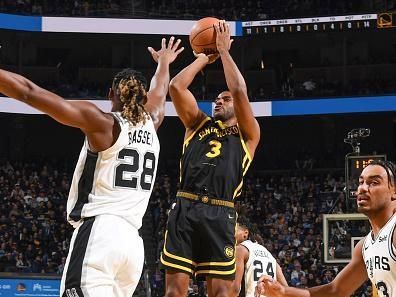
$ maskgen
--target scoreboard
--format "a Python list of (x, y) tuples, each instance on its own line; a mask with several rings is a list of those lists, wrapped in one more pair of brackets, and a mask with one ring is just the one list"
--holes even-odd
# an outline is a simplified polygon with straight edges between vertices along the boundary
[(346, 184), (347, 196), (350, 198), (356, 198), (356, 189), (357, 191), (359, 177), (363, 169), (367, 166), (374, 160), (386, 160), (386, 155), (367, 155), (365, 156), (348, 156), (346, 159)]
[(257, 35), (294, 33), (313, 32), (339, 32), (344, 31), (371, 30), (396, 27), (396, 13), (383, 13), (379, 14), (373, 14), (355, 15), (339, 16), (317, 17), (309, 18), (287, 19), (274, 20), (252, 21), (242, 22), (242, 36), (248, 36)]

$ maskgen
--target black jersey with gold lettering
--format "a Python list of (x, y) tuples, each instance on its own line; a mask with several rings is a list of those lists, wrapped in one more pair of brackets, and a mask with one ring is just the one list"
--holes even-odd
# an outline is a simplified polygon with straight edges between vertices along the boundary
[(185, 140), (180, 165), (180, 189), (198, 194), (203, 194), (223, 200), (231, 201), (241, 193), (243, 178), (248, 169), (252, 159), (247, 149), (238, 126), (236, 125), (227, 127), (220, 121), (207, 117), (189, 137)]

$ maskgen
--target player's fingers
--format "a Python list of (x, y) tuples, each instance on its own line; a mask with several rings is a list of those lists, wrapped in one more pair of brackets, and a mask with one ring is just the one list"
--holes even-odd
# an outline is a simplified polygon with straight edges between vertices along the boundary
[(148, 47), (147, 49), (152, 55), (156, 52), (155, 51), (152, 47)]
[(222, 32), (227, 32), (226, 24), (225, 20), (222, 20), (221, 23), (222, 28)]
[(179, 48), (175, 53), (177, 54), (177, 55), (181, 53), (184, 49), (184, 47)]
[(219, 28), (218, 24), (213, 24), (213, 26), (217, 34), (220, 32), (219, 29)]
[(259, 278), (258, 283), (265, 283), (272, 282), (273, 280), (273, 278), (267, 275), (263, 275)]
[(197, 58), (201, 56), (207, 56), (203, 53), (198, 53), (194, 51), (193, 52), (194, 56)]
[(179, 46), (181, 42), (181, 39), (177, 39), (176, 43), (173, 45), (172, 50), (176, 50)]
[(260, 297), (260, 295), (262, 295), (265, 291), (264, 287), (262, 282), (258, 282), (260, 283), (257, 283), (255, 290), (255, 297)]
[(229, 33), (230, 31), (230, 25), (227, 23), (225, 23), (226, 32)]
[(174, 36), (171, 36), (170, 40), (169, 38), (168, 48), (171, 49), (172, 49), (174, 41)]
[(218, 26), (218, 30), (221, 34), (223, 32), (222, 27), (221, 21), (218, 21), (220, 22), (216, 25)]
[(162, 38), (161, 43), (161, 47), (162, 49), (166, 48), (166, 38)]

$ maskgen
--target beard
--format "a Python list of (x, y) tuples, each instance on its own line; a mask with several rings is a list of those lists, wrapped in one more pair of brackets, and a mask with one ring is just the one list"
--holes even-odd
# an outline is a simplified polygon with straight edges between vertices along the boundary
[(219, 120), (223, 122), (224, 122), (228, 120), (234, 116), (234, 112), (233, 110), (229, 110), (223, 109), (219, 112), (215, 113), (213, 117), (216, 121)]

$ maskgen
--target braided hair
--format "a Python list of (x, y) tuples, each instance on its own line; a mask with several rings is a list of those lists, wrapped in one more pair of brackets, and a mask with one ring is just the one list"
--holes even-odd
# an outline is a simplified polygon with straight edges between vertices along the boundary
[(396, 165), (390, 161), (378, 160), (372, 160), (369, 165), (375, 165), (380, 166), (384, 168), (387, 174), (388, 179), (388, 183), (389, 187), (395, 186), (396, 184)]
[(239, 225), (240, 226), (248, 230), (249, 232), (248, 239), (261, 245), (264, 245), (264, 241), (260, 234), (256, 224), (252, 224), (246, 217), (242, 216), (238, 216), (238, 220), (237, 221)]
[(134, 126), (142, 122), (144, 124), (148, 118), (148, 114), (144, 108), (143, 104), (147, 98), (147, 94), (146, 90), (147, 86), (147, 81), (141, 72), (128, 68), (123, 70), (116, 74), (113, 80), (112, 88), (115, 93), (119, 97), (122, 104), (122, 110), (121, 115), (126, 119)]

